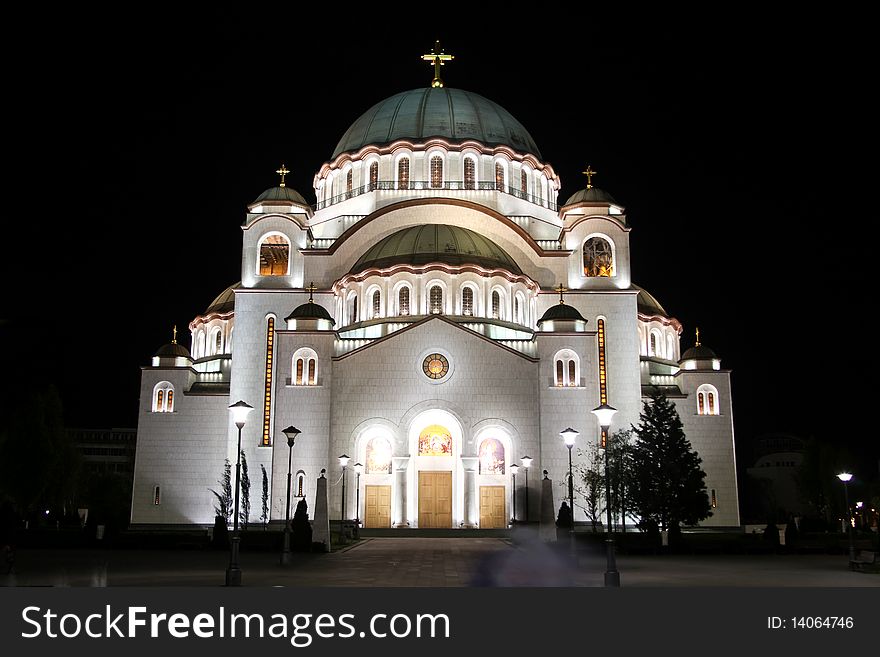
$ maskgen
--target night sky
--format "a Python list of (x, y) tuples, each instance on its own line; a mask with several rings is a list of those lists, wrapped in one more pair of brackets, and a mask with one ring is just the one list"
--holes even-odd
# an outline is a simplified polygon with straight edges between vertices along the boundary
[(561, 202), (585, 184), (580, 173), (588, 163), (600, 173), (593, 181), (627, 207), (634, 278), (684, 324), (683, 349), (692, 345), (694, 326), (733, 372), (734, 409), (740, 464), (751, 459), (750, 444), (758, 433), (836, 434), (867, 459), (878, 451), (876, 432), (852, 410), (838, 423), (822, 407), (866, 400), (869, 369), (858, 361), (874, 351), (867, 334), (856, 329), (865, 313), (869, 277), (862, 279), (869, 247), (843, 227), (871, 209), (855, 200), (868, 178), (857, 171), (850, 155), (868, 148), (867, 46), (830, 20), (794, 29), (789, 23), (729, 16), (696, 33), (674, 14), (650, 23), (652, 30), (587, 16), (566, 16), (540, 5), (530, 16), (433, 18), (410, 13), (376, 26), (377, 16), (327, 15), (317, 22), (286, 9), (256, 17), (212, 11), (200, 16), (95, 14), (76, 11), (15, 27), (7, 57), (7, 162), (15, 171), (7, 179), (3, 263), (8, 292), (2, 320), (3, 368), (26, 380), (55, 383), (62, 393), (68, 426), (135, 426), (140, 370), (177, 324), (188, 347), (187, 323), (240, 275), (241, 224), (248, 203), (278, 180), (274, 172), (283, 160), (292, 171), (287, 182), (313, 203), (312, 178), (349, 125), (371, 105), (399, 91), (429, 85), (432, 71), (420, 58), (438, 37), (456, 60), (443, 69), (446, 85), (483, 94), (509, 110), (527, 128), (562, 180)]

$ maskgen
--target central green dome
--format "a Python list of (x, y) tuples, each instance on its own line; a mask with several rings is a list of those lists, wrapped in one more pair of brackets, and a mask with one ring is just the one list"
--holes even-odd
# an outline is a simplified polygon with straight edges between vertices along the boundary
[(511, 256), (495, 243), (473, 231), (460, 227), (437, 224), (425, 224), (402, 229), (386, 237), (367, 250), (351, 269), (350, 273), (357, 273), (370, 268), (384, 268), (400, 264), (419, 265), (437, 262), (453, 265), (473, 264), (489, 269), (501, 268), (515, 274), (522, 274), (521, 270)]
[(521, 123), (502, 107), (480, 95), (462, 90), (439, 87), (435, 88), (421, 88), (399, 93), (376, 104), (357, 119), (346, 132), (335, 148), (332, 159), (345, 152), (355, 152), (367, 145), (386, 145), (398, 140), (425, 140), (436, 136), (456, 143), (472, 139), (488, 146), (506, 145), (523, 154), (530, 153), (541, 159), (537, 145)]

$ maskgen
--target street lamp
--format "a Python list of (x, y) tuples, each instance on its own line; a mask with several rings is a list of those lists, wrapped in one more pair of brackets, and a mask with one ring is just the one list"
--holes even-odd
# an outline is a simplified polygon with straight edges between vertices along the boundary
[(286, 436), (289, 450), (287, 481), (287, 489), (286, 512), (284, 532), (283, 549), (281, 557), (281, 565), (289, 565), (291, 556), (290, 549), (290, 535), (291, 531), (290, 524), (290, 507), (291, 485), (291, 473), (292, 451), (296, 438), (301, 432), (292, 425), (281, 431)]
[(572, 460), (572, 450), (579, 432), (569, 427), (559, 433), (568, 449), (569, 459), (569, 498), (571, 518), (571, 522), (569, 534), (570, 542), (570, 548), (573, 554), (575, 552), (574, 521), (573, 483)]
[(338, 462), (342, 469), (342, 489), (341, 510), (340, 533), (340, 541), (344, 542), (345, 538), (344, 533), (345, 511), (345, 477), (347, 464), (351, 458), (344, 454), (338, 457)]
[[(620, 587), (619, 573), (617, 570), (614, 551), (614, 544), (611, 507), (610, 476), (609, 458), (610, 444), (606, 442), (605, 452), (606, 509), (607, 513), (608, 535), (606, 540), (607, 550), (607, 568), (605, 573), (604, 582), (606, 587)], [(614, 415), (618, 410), (605, 403), (592, 410), (599, 422), (602, 434), (608, 436), (608, 431)]]
[(516, 483), (515, 479), (519, 469), (519, 465), (515, 464), (511, 464), (510, 469), (513, 476), (513, 480), (512, 484), (513, 492), (512, 496), (513, 500), (513, 513), (512, 517), (513, 519), (512, 524), (516, 524)]
[(363, 470), (363, 465), (358, 462), (354, 466), (355, 471), (357, 475), (356, 492), (356, 527), (359, 528), (360, 527), (359, 514), (359, 498), (360, 486), (359, 482), (360, 476)]
[(236, 473), (234, 504), (234, 529), (231, 547), (230, 563), (226, 571), (226, 586), (241, 586), (241, 571), (239, 565), (239, 545), (240, 539), (238, 531), (240, 478), (241, 464), (241, 445), (242, 429), (249, 413), (254, 408), (241, 400), (228, 407), (231, 413), (233, 421), (238, 430)]
[(529, 523), (529, 497), (528, 474), (529, 469), (533, 459), (528, 456), (523, 456), (521, 459), (525, 472), (525, 522)]
[(849, 549), (849, 560), (851, 564), (855, 560), (855, 555), (852, 530), (852, 524), (850, 514), (848, 496), (848, 483), (852, 478), (853, 474), (844, 472), (837, 475), (839, 480), (844, 483), (846, 511), (846, 521), (848, 533)]

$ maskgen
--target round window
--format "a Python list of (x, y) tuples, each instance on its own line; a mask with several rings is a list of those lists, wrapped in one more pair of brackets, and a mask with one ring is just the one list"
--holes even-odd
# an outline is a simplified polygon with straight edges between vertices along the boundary
[(447, 359), (443, 354), (437, 353), (432, 353), (425, 357), (423, 364), (423, 370), (426, 376), (432, 379), (440, 379), (446, 376), (449, 371), (449, 363)]

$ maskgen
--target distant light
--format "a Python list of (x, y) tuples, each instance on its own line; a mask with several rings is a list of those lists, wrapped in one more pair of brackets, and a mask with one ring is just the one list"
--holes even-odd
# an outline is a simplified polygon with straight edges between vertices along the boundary
[(856, 504), (856, 508), (859, 509), (863, 508), (863, 503), (862, 501), (858, 501)]
[(530, 467), (533, 459), (531, 457), (527, 456), (523, 456), (521, 459), (523, 466), (527, 469)]
[(50, 511), (51, 510), (47, 509), (45, 511), (45, 515), (49, 515)]
[(837, 476), (841, 481), (845, 483), (850, 481), (851, 480), (853, 475), (849, 473), (844, 472), (837, 475)]
[(560, 434), (565, 442), (566, 446), (573, 446), (577, 437), (580, 433), (578, 431), (571, 428), (568, 428), (560, 432)]

